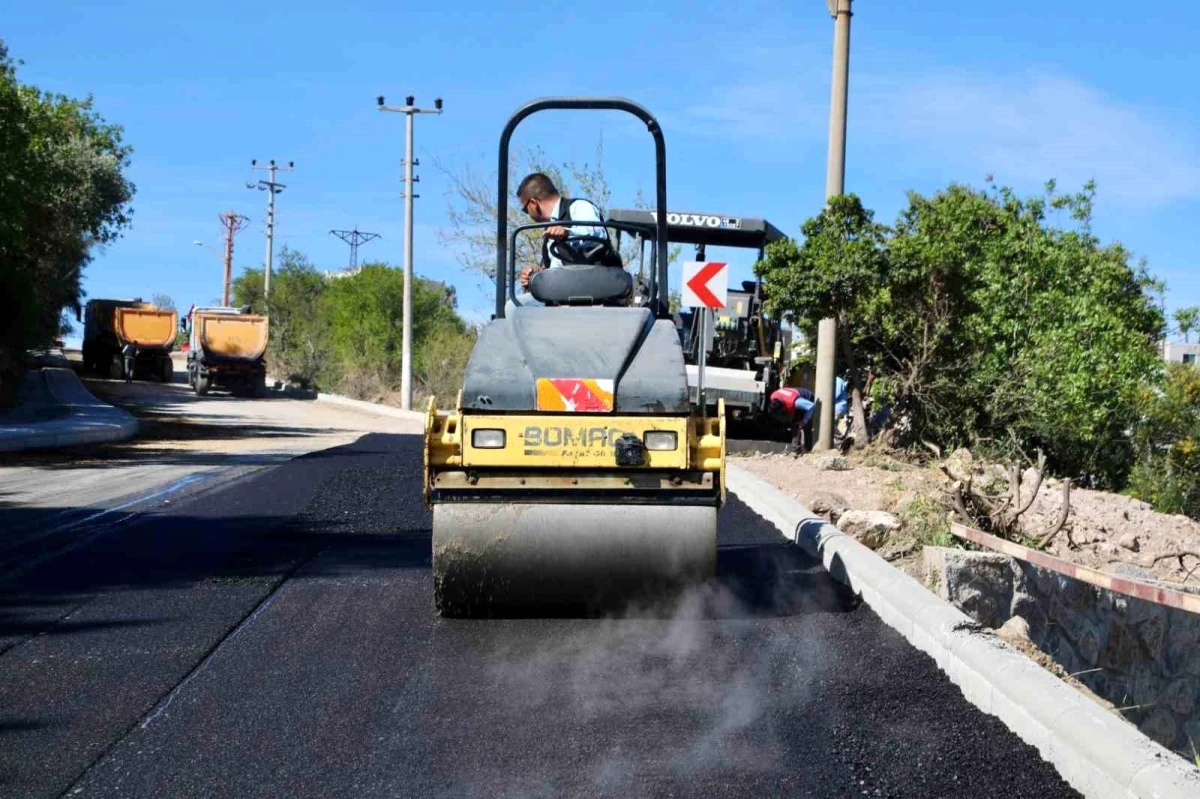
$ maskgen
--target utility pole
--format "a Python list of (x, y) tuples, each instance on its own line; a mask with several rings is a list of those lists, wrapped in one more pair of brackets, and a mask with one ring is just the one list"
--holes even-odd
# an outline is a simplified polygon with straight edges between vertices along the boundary
[(413, 169), (418, 163), (413, 156), (413, 119), (416, 114), (442, 114), (442, 98), (435, 98), (434, 109), (420, 109), (415, 106), (414, 97), (410, 95), (405, 98), (405, 105), (401, 107), (387, 107), (383, 96), (377, 96), (377, 106), (380, 111), (403, 113), (406, 117), (406, 156), (403, 162), (405, 167), (405, 249), (403, 282), (401, 408), (407, 410), (411, 409), (412, 392), (411, 377), (412, 354), (411, 349), (412, 320), (411, 315), (413, 239), (413, 200), (416, 196), (413, 191), (413, 183), (420, 180), (413, 175)]
[(360, 245), (374, 239), (380, 238), (380, 234), (375, 233), (361, 232), (356, 229), (350, 230), (331, 230), (330, 233), (336, 236), (348, 244), (350, 248), (350, 253), (349, 270), (354, 271), (357, 267), (357, 252)]
[[(826, 200), (844, 193), (850, 26), (852, 0), (826, 0), (829, 11), (835, 22), (826, 185)], [(832, 448), (833, 441), (837, 323), (833, 317), (822, 319), (818, 325), (815, 388), (818, 411), (818, 434), (814, 450), (825, 451)]]
[(266, 230), (266, 251), (264, 269), (264, 297), (269, 296), (271, 270), (273, 261), (274, 203), (275, 195), (281, 193), (286, 188), (285, 184), (279, 183), (275, 180), (277, 171), (292, 172), (294, 167), (294, 162), (289, 161), (287, 167), (278, 167), (272, 158), (267, 166), (257, 166), (257, 161), (252, 159), (251, 163), (252, 169), (267, 171), (270, 179), (253, 182), (247, 182), (247, 188), (266, 191), (268, 195)]
[(222, 298), (222, 306), (229, 306), (230, 300), (231, 279), (234, 236), (245, 227), (250, 219), (231, 210), (218, 215), (225, 233), (224, 268), (224, 276)]

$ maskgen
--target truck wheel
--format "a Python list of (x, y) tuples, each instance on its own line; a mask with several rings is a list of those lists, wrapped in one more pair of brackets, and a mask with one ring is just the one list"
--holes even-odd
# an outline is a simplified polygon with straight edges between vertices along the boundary
[(122, 355), (118, 354), (113, 356), (110, 362), (109, 377), (114, 380), (124, 380), (124, 367)]
[(206, 374), (197, 373), (195, 384), (195, 391), (198, 396), (205, 396), (209, 393), (210, 387), (210, 379)]
[(255, 376), (252, 380), (252, 395), (257, 398), (261, 398), (265, 396), (267, 392), (265, 372)]
[(160, 370), (160, 378), (162, 383), (169, 384), (173, 382), (173, 374), (174, 370), (173, 363), (170, 357), (162, 359)]

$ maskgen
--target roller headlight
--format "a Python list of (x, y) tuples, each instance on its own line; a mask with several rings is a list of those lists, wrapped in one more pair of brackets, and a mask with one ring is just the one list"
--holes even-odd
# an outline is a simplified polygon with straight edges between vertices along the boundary
[(647, 450), (652, 451), (674, 451), (677, 447), (677, 433), (673, 431), (647, 431), (644, 435), (644, 443)]
[(500, 429), (477, 429), (472, 431), (472, 447), (479, 449), (497, 449), (504, 448), (506, 443), (506, 435), (504, 430)]

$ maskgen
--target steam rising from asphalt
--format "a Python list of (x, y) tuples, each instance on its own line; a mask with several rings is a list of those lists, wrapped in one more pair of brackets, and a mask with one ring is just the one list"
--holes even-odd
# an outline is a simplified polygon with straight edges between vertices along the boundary
[[(777, 595), (751, 606), (726, 585), (714, 582), (692, 589), (670, 602), (634, 608), (618, 617), (569, 624), (576, 631), (563, 638), (514, 641), (506, 635), (490, 659), (497, 700), (510, 705), (514, 720), (548, 715), (571, 719), (574, 726), (608, 751), (588, 761), (598, 763), (590, 780), (595, 790), (617, 794), (635, 789), (641, 779), (664, 779), (707, 771), (768, 771), (778, 768), (783, 749), (776, 727), (777, 710), (800, 707), (825, 664), (820, 642), (810, 639), (798, 648), (795, 636), (778, 634), (784, 624), (793, 632), (804, 619), (771, 617), (804, 609), (796, 606), (795, 587), (777, 579), (771, 589)], [(527, 784), (514, 791), (522, 795), (537, 795)], [(647, 758), (646, 746), (662, 754)]]

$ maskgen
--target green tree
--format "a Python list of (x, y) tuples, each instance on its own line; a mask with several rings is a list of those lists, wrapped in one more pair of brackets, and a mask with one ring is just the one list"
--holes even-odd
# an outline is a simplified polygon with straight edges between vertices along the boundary
[(813, 335), (820, 319), (831, 316), (837, 317), (842, 355), (848, 370), (852, 410), (858, 447), (866, 443), (866, 425), (863, 401), (863, 381), (857, 367), (861, 359), (856, 353), (869, 340), (876, 323), (877, 309), (890, 272), (886, 248), (887, 228), (874, 222), (872, 212), (865, 209), (857, 195), (833, 197), (823, 212), (803, 223), (803, 244), (787, 239), (771, 243), (757, 270), (768, 286), (766, 304), (767, 313), (799, 326), (807, 335)]
[[(382, 263), (367, 263), (354, 275), (329, 281), (322, 311), (329, 320), (333, 355), (344, 376), (357, 374), (359, 381), (383, 391), (399, 385), (402, 361), (402, 318), (403, 272)], [(413, 282), (413, 369), (415, 374), (428, 376), (435, 365), (429, 361), (430, 343), (441, 338), (459, 338), (466, 331), (465, 325), (455, 312), (453, 290), (440, 283), (418, 277)]]
[(1174, 313), (1174, 318), (1181, 334), (1183, 334), (1186, 343), (1188, 340), (1188, 335), (1191, 330), (1196, 329), (1200, 322), (1200, 307), (1194, 306), (1189, 306), (1177, 309)]
[[(231, 303), (235, 307), (249, 307), (252, 313), (265, 313), (267, 309), (264, 298), (264, 274), (262, 268), (252, 267), (245, 267), (240, 275), (236, 276), (231, 283), (230, 294)], [(215, 307), (220, 305), (219, 298), (209, 304)]]
[(1196, 512), (1192, 500), (1200, 483), (1200, 370), (1189, 364), (1169, 364), (1166, 368), (1165, 379), (1160, 386), (1142, 386), (1139, 397), (1140, 418), (1134, 428), (1134, 441), (1137, 457), (1128, 488), (1129, 493), (1149, 503), (1159, 512), (1170, 513)]
[(252, 312), (265, 315), (270, 319), (268, 361), (277, 373), (305, 385), (314, 383), (331, 368), (327, 354), (329, 338), (328, 320), (322, 312), (322, 299), (326, 286), (325, 279), (304, 255), (285, 246), (277, 257), (277, 267), (272, 271), (271, 293), (268, 298), (263, 295), (263, 273), (261, 269), (248, 268), (232, 282), (231, 290), (234, 306), (249, 306)]
[[(260, 269), (247, 269), (232, 283), (233, 302), (269, 316), (271, 329), (268, 359), (276, 371), (298, 382), (361, 398), (380, 399), (398, 389), (401, 381), (403, 272), (384, 263), (367, 263), (355, 274), (326, 279), (302, 254), (284, 247), (273, 275), (270, 299), (262, 297), (263, 277)], [(437, 394), (448, 401), (458, 389), (475, 336), (456, 312), (456, 292), (452, 286), (419, 277), (413, 280), (413, 373), (421, 394)]]
[[(1064, 196), (1050, 183), (1042, 196), (1021, 199), (1008, 189), (975, 190), (955, 184), (929, 198), (913, 193), (892, 230), (870, 229), (871, 254), (882, 246), (881, 263), (851, 254), (855, 228), (830, 239), (824, 225), (806, 223), (806, 233), (824, 241), (814, 246), (778, 243), (761, 268), (778, 309), (800, 320), (829, 312), (844, 313), (855, 352), (869, 363), (877, 377), (872, 394), (904, 420), (907, 440), (990, 447), (1011, 456), (1042, 447), (1058, 472), (1087, 475), (1104, 485), (1122, 485), (1134, 457), (1128, 433), (1138, 418), (1138, 388), (1158, 381), (1162, 366), (1155, 345), (1164, 319), (1152, 296), (1155, 282), (1120, 244), (1102, 245), (1089, 229), (1094, 187)], [(1073, 226), (1058, 229), (1045, 223), (1047, 209), (1067, 211)], [(797, 277), (804, 270), (817, 270), (817, 277)], [(845, 215), (862, 227), (862, 216)], [(879, 274), (879, 285), (871, 286), (871, 274)]]
[[(374, 369), (388, 382), (392, 374), (399, 374), (402, 334), (401, 324), (403, 280), (402, 272), (377, 263), (367, 263), (356, 274), (330, 281), (323, 308), (330, 321), (332, 352), (343, 368), (355, 370)], [(414, 302), (414, 322), (421, 317)], [(414, 282), (414, 298), (419, 295)]]
[(69, 325), (63, 317), (64, 308), (80, 309), (82, 272), (91, 259), (92, 247), (113, 242), (130, 222), (129, 204), (135, 189), (123, 174), (129, 163), (130, 148), (122, 143), (122, 128), (107, 123), (93, 110), (91, 97), (79, 100), (44, 92), (18, 82), (17, 66), (0, 40), (0, 175), (5, 183), (0, 195), (0, 296), (5, 297), (9, 311), (0, 322), (0, 402), (13, 401), (25, 350), (46, 344)]

